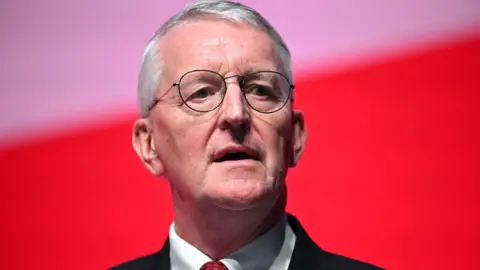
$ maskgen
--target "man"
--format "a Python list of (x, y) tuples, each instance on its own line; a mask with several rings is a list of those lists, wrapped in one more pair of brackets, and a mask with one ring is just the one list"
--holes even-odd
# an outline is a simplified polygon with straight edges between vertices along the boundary
[(140, 74), (139, 95), (142, 118), (134, 123), (133, 140), (134, 148), (148, 170), (156, 176), (163, 176), (171, 186), (174, 209), (174, 221), (171, 225), (168, 238), (159, 252), (119, 265), (113, 269), (227, 269), (231, 270), (272, 269), (278, 270), (295, 269), (379, 269), (373, 266), (324, 251), (315, 245), (294, 217), (284, 212), (287, 198), (285, 180), (287, 170), (298, 162), (305, 148), (306, 130), (302, 112), (293, 110), (294, 90), (289, 51), (279, 35), (269, 23), (257, 12), (239, 3), (212, 0), (194, 2), (163, 25), (147, 45)]

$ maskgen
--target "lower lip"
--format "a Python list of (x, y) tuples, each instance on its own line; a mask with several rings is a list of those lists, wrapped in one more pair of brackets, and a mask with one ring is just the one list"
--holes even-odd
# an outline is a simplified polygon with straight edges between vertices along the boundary
[(244, 159), (242, 160), (231, 160), (220, 162), (214, 162), (217, 164), (229, 165), (240, 166), (244, 165), (245, 166), (250, 166), (260, 161), (253, 159)]

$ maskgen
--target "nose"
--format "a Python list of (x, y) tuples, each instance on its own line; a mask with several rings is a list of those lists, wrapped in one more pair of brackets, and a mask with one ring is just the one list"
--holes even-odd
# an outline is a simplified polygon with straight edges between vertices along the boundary
[(233, 80), (227, 83), (227, 90), (222, 104), (220, 110), (220, 116), (219, 121), (221, 129), (229, 131), (234, 139), (241, 142), (250, 129), (250, 120), (251, 122), (248, 106), (244, 100), (242, 91), (237, 80)]

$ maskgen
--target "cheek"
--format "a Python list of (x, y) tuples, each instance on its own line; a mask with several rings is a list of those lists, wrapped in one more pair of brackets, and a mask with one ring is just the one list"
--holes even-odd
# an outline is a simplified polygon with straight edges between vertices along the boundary
[(182, 174), (183, 171), (187, 172), (198, 171), (197, 167), (201, 165), (205, 155), (206, 143), (208, 139), (208, 126), (204, 124), (199, 124), (191, 120), (191, 117), (181, 116), (173, 116), (170, 118), (160, 118), (155, 123), (155, 145), (158, 150), (159, 156), (166, 169), (166, 175), (175, 175)]
[(264, 143), (266, 147), (267, 155), (267, 168), (282, 171), (288, 166), (289, 157), (291, 156), (291, 131), (290, 118), (283, 114), (284, 117), (279, 117), (275, 119), (276, 121), (269, 121), (269, 125), (265, 126), (262, 138)]

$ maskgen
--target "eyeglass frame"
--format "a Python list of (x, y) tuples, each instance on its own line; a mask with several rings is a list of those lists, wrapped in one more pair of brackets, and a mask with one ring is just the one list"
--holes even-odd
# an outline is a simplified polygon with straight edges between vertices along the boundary
[[(291, 83), (287, 76), (281, 73), (276, 71), (266, 70), (258, 70), (243, 76), (238, 74), (225, 77), (217, 72), (211, 70), (203, 69), (195, 69), (189, 71), (182, 75), (178, 81), (173, 82), (170, 88), (163, 94), (158, 98), (155, 99), (152, 104), (148, 108), (149, 113), (173, 87), (177, 87), (178, 93), (183, 103), (190, 109), (197, 112), (204, 113), (209, 112), (215, 110), (220, 107), (224, 100), (228, 88), (227, 85), (226, 80), (232, 78), (237, 77), (241, 79), (238, 83), (243, 94), (244, 99), (250, 108), (260, 113), (267, 114), (271, 114), (276, 112), (282, 109), (288, 102), (290, 98), (295, 87), (295, 85)], [(285, 79), (288, 85), (288, 95), (284, 103), (277, 109), (273, 111), (264, 112), (254, 108), (250, 103), (245, 95), (244, 84), (245, 79), (253, 75), (262, 72), (268, 72), (280, 75)], [(215, 74), (222, 78), (225, 89), (224, 91), (225, 93), (222, 98), (218, 105), (211, 109), (206, 111), (197, 110), (188, 105), (182, 96), (180, 88), (180, 84), (183, 78), (187, 75), (194, 72), (198, 72), (199, 71), (209, 72)]]

